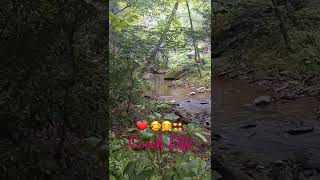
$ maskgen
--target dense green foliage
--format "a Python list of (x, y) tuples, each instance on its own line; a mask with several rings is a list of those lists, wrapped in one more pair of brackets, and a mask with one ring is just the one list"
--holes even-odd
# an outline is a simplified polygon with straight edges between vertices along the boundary
[(13, 128), (21, 128), (28, 127), (40, 129), (48, 125), (49, 123), (58, 124), (68, 121), (69, 126), (81, 126), (84, 132), (94, 130), (94, 125), (98, 119), (94, 116), (98, 116), (96, 109), (104, 110), (103, 104), (105, 104), (106, 96), (105, 90), (106, 84), (105, 80), (106, 75), (102, 74), (105, 70), (105, 62), (104, 55), (106, 42), (105, 25), (101, 19), (102, 17), (97, 7), (84, 1), (69, 1), (64, 3), (57, 1), (22, 1), (20, 2), (8, 1), (3, 8), (7, 12), (1, 16), (6, 18), (6, 22), (5, 26), (2, 30), (1, 45), (1, 65), (6, 67), (4, 71), (1, 71), (3, 77), (11, 77), (7, 81), (3, 81), (3, 85), (9, 94), (3, 94), (8, 98), (4, 100), (3, 104), (11, 104), (2, 111), (8, 112), (2, 122), (6, 124), (4, 119), (9, 118)]
[[(183, 69), (187, 69), (189, 72), (182, 75), (186, 76), (193, 76), (198, 73), (198, 63), (188, 56), (193, 48), (192, 39), (193, 35), (198, 40), (199, 49), (211, 49), (209, 37), (210, 31), (209, 25), (210, 11), (210, 4), (206, 1), (190, 1), (193, 20), (194, 22), (194, 31), (190, 31), (190, 25), (185, 1), (181, 1), (167, 33), (163, 33), (168, 25), (169, 16), (174, 6), (177, 1), (145, 1), (139, 0), (137, 1), (115, 1), (110, 3), (109, 17), (110, 19), (110, 37), (109, 41), (110, 45), (110, 88), (111, 112), (119, 112), (120, 108), (126, 112), (132, 112), (132, 105), (139, 103), (139, 99), (144, 83), (142, 79), (143, 74), (149, 66), (153, 67), (152, 71), (166, 71), (170, 69), (174, 69), (178, 66), (183, 66)], [(200, 56), (207, 63), (204, 69), (205, 83), (210, 84), (210, 52), (206, 50), (206, 52), (201, 51)], [(163, 37), (163, 42), (154, 59), (149, 59), (156, 46), (160, 38)], [(110, 113), (115, 116), (110, 119), (126, 119), (125, 115), (120, 116), (116, 113)], [(197, 80), (202, 79), (197, 75)], [(152, 60), (151, 64), (147, 63)]]
[[(242, 62), (251, 65), (255, 68), (264, 70), (272, 68), (279, 69), (287, 69), (292, 77), (298, 79), (302, 76), (313, 75), (318, 75), (319, 71), (319, 46), (319, 9), (320, 5), (319, 1), (310, 0), (306, 1), (299, 0), (279, 1), (278, 6), (274, 6), (271, 0), (253, 0), (255, 1), (247, 0), (239, 2), (237, 1), (227, 1), (223, 3), (216, 2), (213, 5), (216, 10), (213, 16), (213, 31), (214, 45), (216, 49), (214, 53), (216, 57), (220, 56), (224, 52), (226, 56), (230, 56), (229, 61), (237, 66)], [(291, 45), (291, 51), (288, 50), (281, 31), (280, 21), (275, 14), (276, 7), (280, 10), (283, 20), (287, 27), (287, 32)]]
[[(130, 128), (126, 134), (119, 139), (110, 131), (110, 148), (111, 146), (110, 166), (111, 172), (110, 179), (133, 179), (131, 180), (140, 179), (183, 179), (187, 178), (198, 179), (211, 179), (210, 166), (207, 162), (200, 159), (190, 152), (184, 153), (181, 152), (177, 154), (172, 153), (172, 150), (164, 149), (130, 149), (127, 142), (130, 135), (135, 134), (140, 136), (142, 141), (146, 141), (155, 140), (156, 137), (154, 132), (149, 129), (139, 132), (137, 128)], [(206, 142), (205, 134), (202, 129), (202, 128), (196, 125), (185, 125), (186, 133), (189, 137), (198, 138)], [(161, 118), (161, 114), (155, 113), (157, 114), (147, 116), (146, 119), (151, 123), (156, 118)], [(162, 138), (165, 144), (169, 145), (169, 134), (163, 134)], [(164, 119), (176, 119), (177, 117), (171, 114), (164, 115)]]
[[(143, 98), (143, 90), (147, 89), (149, 83), (143, 78), (146, 73), (157, 73), (183, 70), (181, 77), (194, 77), (195, 82), (204, 79), (199, 74), (205, 75), (206, 84), (210, 84), (210, 57), (208, 49), (210, 49), (210, 24), (210, 2), (205, 0), (196, 0), (188, 1), (193, 22), (193, 30), (190, 25), (187, 4), (185, 0), (164, 0), (156, 1), (136, 0), (130, 1), (123, 0), (119, 1), (111, 1), (109, 10), (110, 50), (109, 54), (110, 60), (109, 78), (110, 82), (109, 96), (110, 102), (110, 117), (112, 124), (112, 129), (110, 133), (110, 179), (181, 179), (189, 177), (195, 179), (210, 179), (210, 172), (208, 163), (189, 151), (182, 158), (172, 153), (163, 154), (156, 150), (144, 149), (134, 150), (127, 146), (128, 136), (133, 133), (139, 133), (145, 141), (156, 137), (152, 131), (138, 132), (135, 126), (137, 120), (146, 117), (150, 119), (155, 112), (167, 113), (172, 112), (172, 106), (163, 101)], [(199, 132), (194, 136), (206, 141), (201, 129), (194, 129), (189, 132)], [(189, 58), (196, 55), (196, 48), (200, 48), (197, 58)], [(175, 117), (173, 114), (166, 117)], [(201, 61), (205, 62), (201, 67)], [(156, 117), (161, 114), (156, 113)]]
[[(93, 175), (82, 170), (88, 168), (83, 161), (79, 160), (80, 156), (73, 146), (75, 142), (70, 136), (86, 136), (91, 135), (106, 136), (107, 118), (106, 105), (107, 95), (106, 66), (107, 44), (106, 3), (94, 3), (89, 1), (79, 0), (64, 1), (60, 0), (37, 0), (33, 1), (25, 0), (3, 0), (1, 4), (0, 56), (1, 64), (1, 94), (1, 146), (12, 150), (8, 152), (1, 147), (1, 174), (0, 179), (52, 179), (75, 178), (73, 172), (82, 172), (77, 176), (82, 180)], [(83, 165), (76, 167), (72, 162), (77, 159)], [(71, 169), (68, 174), (65, 169)]]

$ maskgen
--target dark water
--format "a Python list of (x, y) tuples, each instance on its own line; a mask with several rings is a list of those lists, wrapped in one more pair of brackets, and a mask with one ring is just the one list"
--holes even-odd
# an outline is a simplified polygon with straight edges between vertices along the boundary
[[(317, 163), (320, 162), (320, 123), (314, 119), (314, 110), (319, 103), (315, 98), (304, 98), (285, 103), (275, 103), (260, 108), (253, 105), (254, 99), (261, 95), (269, 95), (264, 89), (252, 86), (244, 81), (236, 80), (214, 79), (215, 85), (213, 88), (213, 110), (213, 124), (214, 131), (224, 137), (215, 143), (214, 147), (219, 153), (227, 155), (234, 164), (248, 160), (254, 160), (267, 163), (271, 161), (290, 159), (302, 160), (320, 167)], [(314, 127), (314, 132), (298, 135), (289, 135), (286, 131), (290, 129), (302, 128), (303, 127)], [(248, 125), (256, 126), (247, 129), (239, 128)]]

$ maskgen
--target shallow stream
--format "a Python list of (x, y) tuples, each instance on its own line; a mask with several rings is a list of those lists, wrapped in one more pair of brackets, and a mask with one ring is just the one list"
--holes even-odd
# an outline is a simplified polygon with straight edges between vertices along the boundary
[[(213, 144), (214, 151), (222, 156), (234, 168), (242, 169), (244, 163), (250, 161), (258, 162), (259, 164), (266, 165), (278, 160), (283, 160), (292, 159), (305, 162), (311, 167), (320, 167), (320, 122), (314, 119), (314, 109), (320, 104), (316, 99), (307, 97), (283, 103), (274, 102), (269, 105), (261, 107), (256, 106), (253, 102), (255, 98), (264, 95), (268, 95), (268, 92), (261, 88), (248, 83), (244, 80), (214, 79), (212, 88), (213, 94), (212, 128), (215, 133), (222, 137)], [(173, 100), (178, 104), (180, 108), (192, 113), (204, 111), (211, 112), (211, 93), (209, 92), (194, 95), (190, 95), (191, 89), (178, 86), (174, 88), (169, 88), (170, 81), (164, 81), (162, 75), (154, 75), (149, 79), (155, 90), (146, 93), (147, 95), (162, 99)], [(313, 132), (297, 135), (290, 135), (287, 131), (301, 128), (313, 128)], [(206, 104), (201, 104), (201, 102), (209, 102)]]
[[(249, 160), (258, 162), (264, 164), (268, 164), (273, 161), (291, 159), (305, 162), (313, 166), (320, 167), (320, 122), (314, 119), (314, 110), (320, 103), (314, 98), (303, 98), (283, 103), (272, 103), (263, 107), (258, 107), (253, 104), (254, 99), (259, 96), (269, 94), (263, 89), (252, 85), (244, 81), (238, 80), (214, 79), (215, 84), (213, 88), (213, 130), (223, 138), (214, 143), (213, 147), (217, 153), (221, 154), (229, 160), (234, 166), (238, 166)], [(291, 135), (287, 133), (288, 129), (314, 128), (313, 132), (297, 135)]]

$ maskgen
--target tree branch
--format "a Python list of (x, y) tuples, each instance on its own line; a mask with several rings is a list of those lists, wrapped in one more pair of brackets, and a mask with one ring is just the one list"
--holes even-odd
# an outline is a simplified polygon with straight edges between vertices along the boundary
[(114, 14), (117, 14), (121, 12), (127, 8), (132, 6), (130, 5), (128, 5), (119, 11)]

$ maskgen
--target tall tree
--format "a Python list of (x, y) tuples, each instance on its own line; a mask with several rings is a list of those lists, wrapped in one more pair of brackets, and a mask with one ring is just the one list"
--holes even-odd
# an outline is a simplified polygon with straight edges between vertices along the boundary
[(145, 65), (147, 69), (152, 69), (153, 67), (152, 62), (155, 58), (157, 54), (160, 49), (161, 45), (162, 44), (164, 39), (166, 35), (169, 30), (171, 24), (174, 18), (179, 5), (179, 1), (176, 1), (175, 5), (171, 13), (171, 14), (168, 19), (168, 23), (166, 27), (162, 33), (161, 32), (160, 38), (157, 44), (151, 54), (149, 58), (147, 58), (147, 60), (146, 65)]
[(186, 0), (186, 3), (188, 11), (189, 18), (191, 31), (191, 35), (193, 40), (193, 44), (195, 53), (195, 62), (197, 63), (198, 67), (198, 69), (200, 77), (202, 76), (201, 73), (200, 66), (202, 69), (202, 65), (203, 63), (200, 59), (200, 55), (199, 50), (197, 45), (195, 36), (194, 35), (194, 30), (192, 20), (190, 9), (189, 5), (188, 0)]
[(276, 17), (277, 17), (280, 22), (280, 30), (282, 34), (286, 47), (288, 50), (292, 50), (291, 46), (291, 42), (288, 34), (288, 28), (287, 23), (286, 23), (283, 15), (279, 7), (279, 1), (277, 0), (272, 0), (272, 2), (275, 12)]

